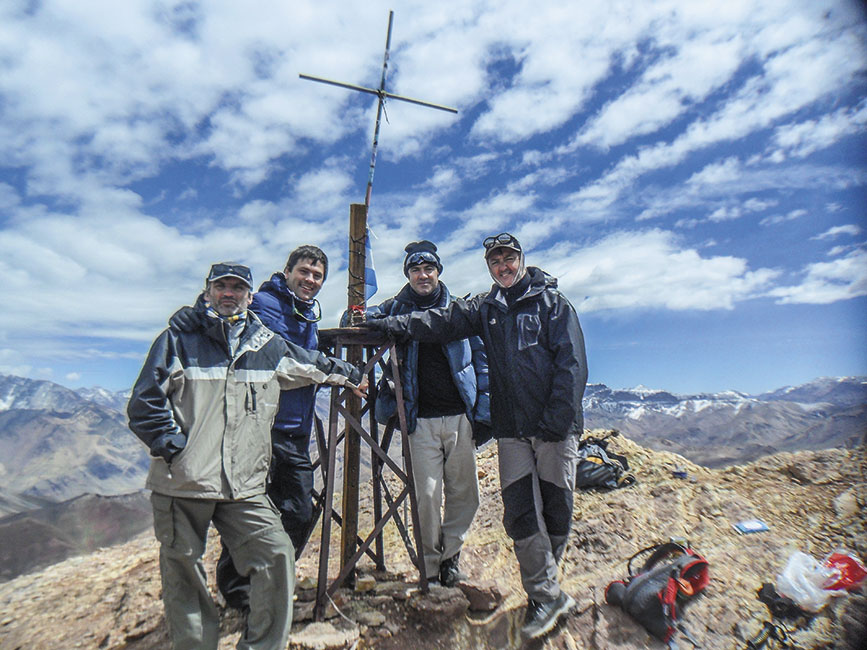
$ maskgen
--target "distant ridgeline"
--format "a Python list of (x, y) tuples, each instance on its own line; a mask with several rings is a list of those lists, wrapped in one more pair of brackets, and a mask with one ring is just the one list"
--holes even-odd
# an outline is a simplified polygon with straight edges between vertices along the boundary
[(867, 377), (820, 378), (810, 383), (753, 396), (731, 391), (711, 394), (681, 395), (651, 389), (613, 390), (601, 384), (590, 384), (585, 394), (585, 427), (590, 428), (616, 428), (636, 442), (652, 449), (675, 452), (699, 464), (712, 467), (740, 464), (780, 451), (812, 450), (834, 448), (852, 448), (863, 442), (867, 425)]
[[(85, 495), (118, 496), (142, 492), (149, 460), (146, 450), (127, 428), (124, 408), (130, 392), (113, 392), (98, 388), (74, 391), (51, 382), (0, 374), (0, 543), (1, 548), (20, 548), (36, 539), (20, 532), (25, 517), (40, 541), (33, 550), (41, 549), (52, 558), (73, 554), (101, 544), (119, 541), (124, 529), (129, 536), (150, 527), (150, 508), (138, 502), (141, 496), (116, 500), (74, 500)], [(683, 396), (651, 389), (613, 390), (602, 384), (589, 384), (584, 398), (587, 429), (618, 429), (628, 438), (649, 449), (677, 453), (698, 464), (714, 467), (743, 463), (780, 451), (854, 447), (863, 441), (867, 425), (867, 377), (821, 378), (804, 385), (755, 396), (732, 392)], [(93, 510), (92, 524), (72, 525), (75, 516), (87, 521), (89, 508)], [(129, 523), (114, 530), (104, 522), (106, 517)], [(9, 576), (0, 565), (0, 577)], [(110, 516), (105, 514), (115, 507), (119, 510)]]

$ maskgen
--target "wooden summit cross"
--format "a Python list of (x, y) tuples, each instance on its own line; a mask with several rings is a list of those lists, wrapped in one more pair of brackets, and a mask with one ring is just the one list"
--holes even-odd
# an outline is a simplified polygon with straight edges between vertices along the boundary
[[(316, 418), (319, 453), (318, 463), (324, 483), (323, 492), (315, 494), (323, 518), (316, 601), (313, 618), (323, 620), (327, 601), (345, 580), (354, 585), (356, 562), (365, 554), (372, 558), (380, 571), (385, 569), (382, 529), (389, 520), (394, 520), (410, 557), (419, 570), (419, 587), (426, 592), (427, 587), (420, 533), (399, 368), (394, 343), (381, 336), (353, 328), (339, 328), (321, 331), (321, 343), (330, 348), (333, 356), (340, 356), (345, 348), (347, 361), (359, 364), (366, 359), (364, 370), (369, 376), (370, 389), (365, 406), (351, 392), (332, 389), (327, 443), (321, 421)], [(365, 305), (365, 243), (368, 236), (367, 221), (374, 175), (381, 119), (386, 99), (393, 99), (454, 113), (457, 109), (391, 93), (385, 90), (394, 11), (390, 11), (380, 85), (377, 89), (301, 74), (301, 78), (375, 95), (378, 99), (371, 158), (364, 204), (351, 204), (350, 209), (348, 272), (348, 314), (363, 312)], [(387, 454), (395, 428), (394, 417), (385, 429), (381, 443), (374, 410), (376, 395), (374, 370), (377, 364), (384, 368), (383, 356), (388, 351), (390, 356), (405, 472)], [(365, 539), (360, 538), (358, 531), (361, 440), (370, 446), (373, 499), (373, 529)], [(343, 435), (344, 449), (342, 517), (332, 509), (335, 481), (338, 414), (342, 415), (346, 423)], [(327, 585), (331, 523), (332, 517), (341, 527), (341, 570), (331, 585)], [(402, 521), (397, 507), (409, 499), (415, 545), (410, 540), (406, 522)], [(401, 491), (393, 498), (382, 473), (386, 465), (401, 483)], [(362, 417), (368, 414), (370, 433), (364, 429)], [(388, 505), (387, 512), (382, 513), (383, 497)]]

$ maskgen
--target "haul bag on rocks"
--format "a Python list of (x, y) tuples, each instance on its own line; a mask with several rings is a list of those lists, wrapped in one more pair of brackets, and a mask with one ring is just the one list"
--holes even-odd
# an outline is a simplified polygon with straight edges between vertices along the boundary
[(628, 473), (629, 467), (626, 457), (608, 452), (608, 437), (619, 435), (615, 429), (603, 438), (587, 437), (580, 442), (578, 453), (578, 463), (576, 469), (576, 487), (583, 488), (616, 488), (634, 484), (635, 477)]
[[(628, 560), (629, 575), (626, 579), (613, 581), (605, 589), (605, 599), (608, 604), (618, 605), (652, 635), (665, 642), (670, 642), (679, 624), (679, 610), (690, 600), (702, 591), (709, 582), (708, 561), (688, 546), (671, 542), (642, 549)], [(637, 556), (652, 550), (650, 557), (638, 571), (633, 573), (631, 563)]]

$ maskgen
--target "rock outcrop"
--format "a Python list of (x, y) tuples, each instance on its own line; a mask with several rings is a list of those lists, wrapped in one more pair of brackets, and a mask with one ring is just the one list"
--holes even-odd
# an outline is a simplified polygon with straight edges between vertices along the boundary
[[(626, 573), (626, 559), (640, 549), (672, 537), (684, 537), (710, 561), (712, 579), (705, 593), (686, 609), (682, 619), (704, 650), (742, 648), (771, 615), (755, 594), (763, 582), (774, 582), (792, 552), (801, 550), (819, 559), (839, 547), (867, 558), (864, 509), (867, 487), (865, 449), (781, 453), (747, 465), (713, 470), (698, 466), (675, 454), (650, 451), (622, 437), (612, 440), (611, 449), (627, 455), (638, 483), (618, 491), (576, 493), (574, 527), (562, 565), (561, 583), (579, 602), (572, 615), (532, 648), (665, 648), (622, 612), (603, 603), (604, 586)], [(300, 590), (289, 648), (517, 648), (525, 601), (510, 543), (502, 527), (494, 446), (479, 453), (482, 502), (462, 555), (462, 568), (470, 577), (463, 589), (433, 588), (427, 595), (418, 592), (413, 568), (393, 524), (384, 529), (388, 572), (376, 572), (367, 560), (358, 564), (364, 590), (338, 590), (332, 618), (316, 624), (306, 619), (304, 598), (312, 597), (310, 578), (316, 578), (318, 540), (315, 536), (298, 565), (297, 573), (307, 584)], [(157, 544), (148, 532), (128, 543), (69, 560), (0, 585), (0, 650), (32, 648), (83, 648), (148, 650), (168, 647), (160, 596)], [(800, 620), (791, 630), (791, 641), (799, 648), (856, 648), (863, 647), (867, 592), (834, 600), (810, 621)], [(244, 626), (240, 614), (226, 610), (220, 648), (233, 648)], [(758, 517), (768, 524), (769, 532), (739, 535), (732, 523)], [(219, 545), (211, 541), (205, 561), (211, 577)], [(333, 541), (330, 573), (336, 574), (338, 542)], [(686, 478), (675, 478), (674, 471), (685, 472)]]

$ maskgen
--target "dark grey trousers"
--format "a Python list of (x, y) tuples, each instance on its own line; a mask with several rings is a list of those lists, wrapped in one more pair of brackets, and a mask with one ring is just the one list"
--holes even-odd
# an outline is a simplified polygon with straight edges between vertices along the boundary
[(153, 492), (151, 496), (156, 537), (160, 543), (160, 564), (165, 614), (174, 650), (217, 650), (219, 639), (219, 615), (209, 591), (202, 559), (206, 544), (209, 525), (213, 523), (231, 554), (239, 573), (250, 577), (250, 610), (245, 631), (236, 647), (245, 650), (283, 650), (286, 646), (292, 620), (292, 595), (294, 591), (294, 552), (289, 538), (283, 529), (279, 513), (265, 494), (238, 501), (221, 501), (172, 497)]
[(504, 509), (504, 528), (513, 541), (524, 589), (529, 598), (542, 602), (549, 602), (561, 595), (557, 575), (558, 565), (564, 551), (571, 526), (578, 444), (578, 437), (570, 435), (563, 442), (546, 442), (538, 438), (504, 438), (498, 440), (499, 471)]

